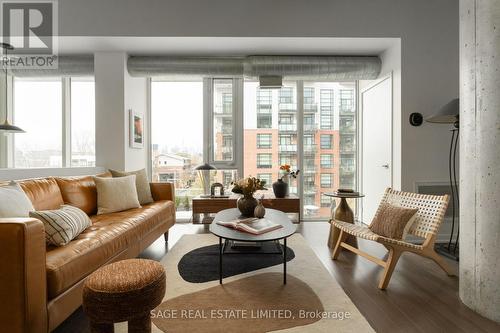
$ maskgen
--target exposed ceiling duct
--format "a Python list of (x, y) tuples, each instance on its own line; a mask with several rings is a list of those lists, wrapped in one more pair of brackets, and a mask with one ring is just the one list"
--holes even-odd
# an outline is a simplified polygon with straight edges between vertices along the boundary
[(211, 77), (242, 77), (255, 79), (264, 76), (281, 76), (284, 80), (292, 79), (336, 81), (367, 79), (377, 78), (381, 69), (381, 59), (376, 56), (250, 56), (242, 58), (212, 57), (181, 57), (159, 56), (131, 56), (128, 60), (128, 71), (132, 76), (149, 77), (156, 77), (173, 79)]
[(27, 67), (20, 69), (13, 68), (9, 71), (13, 76), (20, 77), (43, 77), (66, 76), (90, 76), (94, 75), (94, 59), (93, 55), (69, 55), (67, 56), (58, 56), (57, 62), (58, 60), (57, 68), (31, 68)]

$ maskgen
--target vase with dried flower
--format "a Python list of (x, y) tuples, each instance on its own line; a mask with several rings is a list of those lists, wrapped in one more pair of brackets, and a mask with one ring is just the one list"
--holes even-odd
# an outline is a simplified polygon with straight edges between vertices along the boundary
[(273, 190), (276, 198), (286, 198), (289, 194), (289, 186), (290, 178), (297, 178), (301, 170), (292, 170), (290, 165), (285, 164), (280, 166), (280, 177), (277, 182), (273, 183)]
[(258, 200), (253, 197), (254, 193), (258, 190), (266, 190), (265, 186), (266, 182), (263, 180), (258, 179), (254, 177), (249, 177), (231, 183), (233, 186), (232, 191), (233, 193), (242, 194), (242, 195), (237, 201), (237, 206), (243, 216), (248, 217), (253, 217), (255, 208), (258, 204)]

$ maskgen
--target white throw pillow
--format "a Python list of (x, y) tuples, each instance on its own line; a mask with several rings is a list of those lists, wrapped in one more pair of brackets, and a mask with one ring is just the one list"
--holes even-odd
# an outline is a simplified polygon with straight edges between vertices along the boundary
[(91, 220), (85, 212), (76, 207), (68, 205), (62, 205), (59, 210), (51, 210), (30, 212), (31, 217), (39, 219), (44, 223), (45, 229), (46, 242), (56, 246), (62, 246), (67, 244), (87, 228), (91, 225)]
[(10, 218), (25, 217), (29, 217), (29, 212), (35, 210), (31, 202), (25, 193), (20, 186), (20, 185), (13, 181), (5, 186), (0, 186), (0, 218)]
[(114, 178), (108, 178), (94, 177), (97, 193), (97, 197), (98, 215), (122, 211), (134, 208), (140, 208), (136, 186), (136, 177), (134, 174), (129, 176)]

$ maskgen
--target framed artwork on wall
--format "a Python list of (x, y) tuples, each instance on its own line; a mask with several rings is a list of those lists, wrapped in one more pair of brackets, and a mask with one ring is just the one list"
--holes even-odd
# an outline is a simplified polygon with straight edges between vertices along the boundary
[(130, 139), (130, 147), (139, 149), (144, 147), (144, 130), (143, 115), (131, 109), (129, 111), (129, 117), (130, 131), (129, 135)]

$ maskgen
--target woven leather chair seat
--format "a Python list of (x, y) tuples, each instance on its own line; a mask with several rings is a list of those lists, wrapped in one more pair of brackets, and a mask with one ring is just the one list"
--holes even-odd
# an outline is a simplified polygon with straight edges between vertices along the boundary
[[(113, 263), (102, 267), (90, 275), (85, 283), (83, 293), (83, 309), (90, 319), (93, 332), (100, 332), (99, 326), (109, 327), (112, 323), (129, 321), (129, 332), (131, 332), (131, 326), (145, 325), (150, 325), (149, 312), (160, 304), (165, 294), (166, 282), (165, 271), (161, 264), (155, 261), (142, 259), (130, 259)], [(143, 332), (149, 328), (142, 327)]]

